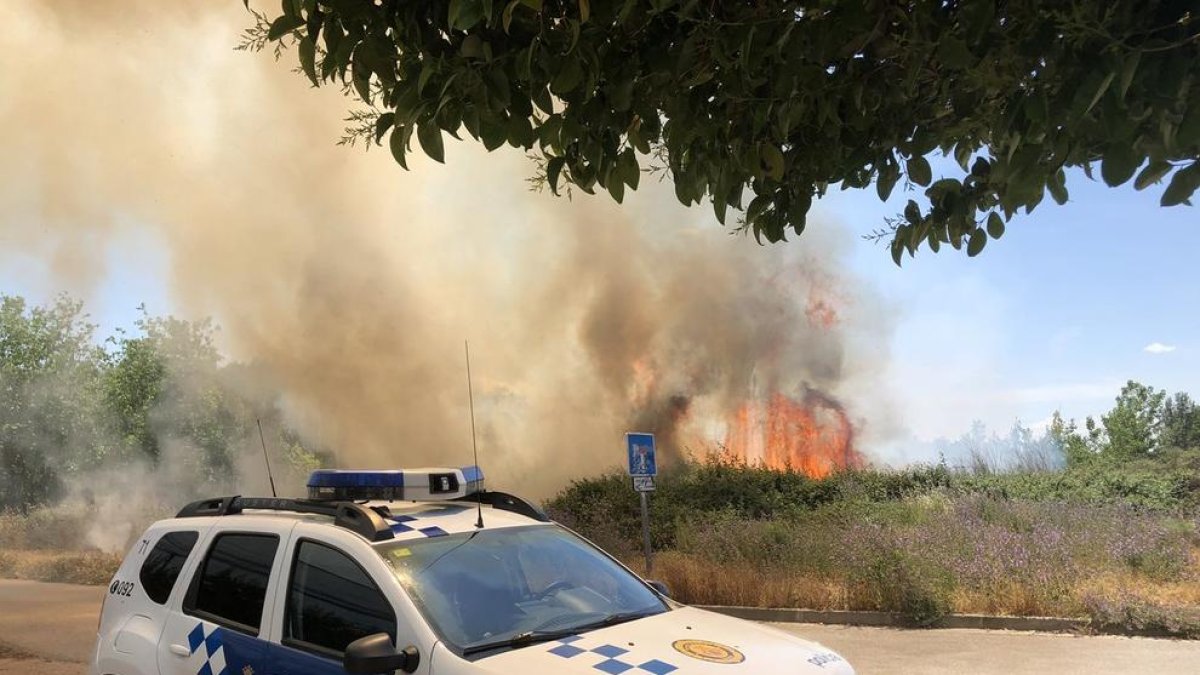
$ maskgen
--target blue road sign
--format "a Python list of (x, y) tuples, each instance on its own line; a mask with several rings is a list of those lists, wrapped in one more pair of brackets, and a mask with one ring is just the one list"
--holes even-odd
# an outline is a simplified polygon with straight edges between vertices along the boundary
[(656, 457), (654, 435), (645, 433), (626, 433), (629, 474), (633, 476), (653, 476), (657, 475)]

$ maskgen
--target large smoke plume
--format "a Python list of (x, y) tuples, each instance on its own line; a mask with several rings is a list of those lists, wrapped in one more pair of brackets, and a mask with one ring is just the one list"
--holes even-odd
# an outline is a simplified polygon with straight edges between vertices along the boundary
[(624, 430), (657, 431), (674, 450), (724, 436), (723, 420), (749, 396), (818, 390), (847, 404), (859, 440), (869, 444), (881, 408), (872, 384), (888, 340), (871, 296), (840, 268), (849, 236), (813, 222), (801, 243), (763, 248), (716, 225), (707, 209), (684, 210), (659, 185), (646, 187), (623, 207), (576, 192), (572, 201), (528, 192), (523, 179), (533, 167), (512, 148), (488, 155), (471, 143), (449, 145), (447, 167), (420, 161), (404, 173), (382, 149), (365, 154), (335, 146), (348, 101), (333, 87), (314, 91), (282, 61), (231, 49), (250, 19), (238, 1), (53, 2), (0, 4), (0, 45), (7, 57), (0, 85), (0, 257), (31, 256), (44, 260), (64, 287), (87, 290), (107, 273), (96, 251), (115, 240), (152, 237), (169, 255), (169, 294), (181, 315), (215, 317), (224, 349), (232, 358), (253, 362), (263, 386), (277, 388), (290, 425), (336, 452), (341, 465), (383, 466), (469, 462), (470, 441), (462, 340), (471, 339), (483, 462), (492, 485), (544, 495), (569, 477), (619, 463)]

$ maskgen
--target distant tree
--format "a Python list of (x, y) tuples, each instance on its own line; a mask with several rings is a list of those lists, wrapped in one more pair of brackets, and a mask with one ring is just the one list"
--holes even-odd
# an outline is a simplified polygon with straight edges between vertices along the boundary
[(0, 296), (0, 508), (24, 510), (52, 499), (60, 489), (62, 476), (92, 463), (105, 453), (100, 376), (104, 354), (92, 341), (94, 326), (87, 322), (80, 303), (61, 296), (48, 307), (29, 307), (21, 297)]
[(1200, 407), (1190, 397), (1187, 393), (1180, 392), (1165, 400), (1162, 417), (1162, 446), (1184, 449), (1200, 448)]
[(955, 440), (939, 442), (939, 452), (942, 462), (957, 470), (977, 475), (985, 475), (1007, 472), (1041, 472), (1061, 469), (1064, 465), (1064, 447), (1053, 425), (1040, 435), (1035, 435), (1031, 429), (1016, 420), (1006, 437), (989, 431), (983, 421), (975, 420), (969, 432)]
[(1166, 392), (1130, 380), (1122, 389), (1116, 400), (1115, 407), (1101, 418), (1106, 442), (1103, 453), (1112, 459), (1135, 459), (1151, 455), (1159, 448), (1163, 427), (1163, 415)]
[(1052, 415), (1051, 422), (1047, 430), (1048, 435), (1061, 449), (1068, 467), (1074, 467), (1089, 463), (1096, 455), (1097, 451), (1079, 431), (1074, 420), (1065, 420), (1062, 416), (1060, 411), (1056, 410)]
[[(734, 208), (755, 237), (773, 242), (803, 231), (813, 201), (831, 188), (875, 188), (885, 200), (899, 183), (924, 190), (878, 236), (891, 238), (893, 257), (947, 244), (976, 256), (1019, 210), (1032, 211), (1048, 193), (1059, 204), (1067, 202), (1066, 169), (1099, 165), (1102, 180), (1113, 187), (1133, 180), (1137, 190), (1170, 179), (1160, 201), (1165, 206), (1186, 203), (1200, 184), (1200, 21), (1195, 0), (953, 0), (781, 0), (772, 2), (669, 0), (284, 0), (280, 14), (258, 14), (242, 48), (295, 47), (300, 71), (315, 85), (333, 82), (368, 107), (353, 112), (348, 140), (386, 140), (397, 162), (405, 167), (413, 139), (435, 161), (444, 161), (443, 135), (465, 132), (491, 150), (506, 144), (535, 153), (539, 168), (533, 180), (557, 193), (565, 183), (589, 193), (599, 188), (620, 202), (648, 167), (668, 172), (681, 204), (709, 201), (721, 223)], [(937, 150), (957, 159), (962, 175), (935, 177), (925, 156)]]
[(159, 455), (158, 437), (151, 425), (151, 413), (159, 401), (167, 374), (165, 360), (152, 339), (143, 335), (134, 337), (121, 332), (118, 337), (109, 340), (118, 347), (105, 374), (104, 386), (106, 403), (112, 414), (113, 423), (129, 458), (140, 457), (155, 460)]
[(248, 451), (261, 462), (256, 422), (261, 418), (269, 434), (268, 445), (294, 479), (326, 461), (285, 424), (278, 406), (279, 392), (252, 366), (225, 362), (216, 347), (212, 322), (152, 316), (142, 306), (133, 331), (119, 331), (100, 347), (80, 303), (63, 295), (47, 306), (29, 306), (23, 298), (0, 295), (0, 510), (26, 511), (65, 495), (68, 482), (87, 471), (136, 463), (145, 468), (170, 468), (169, 475), (186, 476), (191, 495), (234, 486), (239, 478), (238, 455)]

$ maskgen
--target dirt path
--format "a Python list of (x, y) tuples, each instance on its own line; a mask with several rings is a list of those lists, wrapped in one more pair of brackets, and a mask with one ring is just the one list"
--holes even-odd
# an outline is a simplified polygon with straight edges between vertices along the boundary
[(90, 659), (95, 642), (100, 605), (106, 589), (100, 586), (85, 586), (14, 580), (0, 580), (0, 643), (16, 651), (54, 661), (84, 663)]
[(0, 675), (15, 675), (28, 673), (35, 675), (82, 675), (86, 670), (86, 666), (82, 664), (58, 661), (50, 661), (0, 645)]

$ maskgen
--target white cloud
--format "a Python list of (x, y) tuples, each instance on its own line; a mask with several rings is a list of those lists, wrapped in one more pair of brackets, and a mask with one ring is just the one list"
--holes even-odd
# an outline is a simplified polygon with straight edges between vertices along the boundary
[(1176, 346), (1164, 344), (1159, 342), (1154, 342), (1143, 348), (1145, 352), (1153, 354), (1163, 354), (1172, 352), (1176, 350)]

